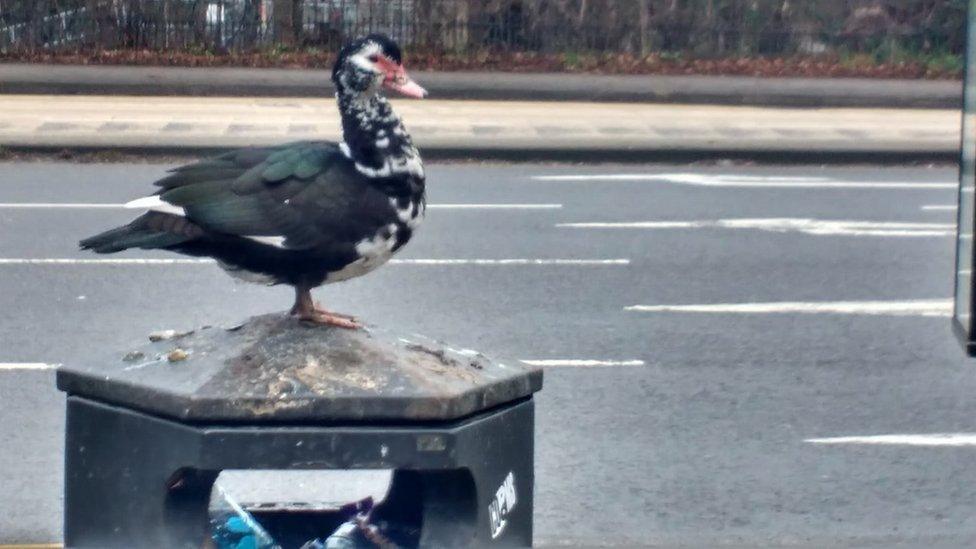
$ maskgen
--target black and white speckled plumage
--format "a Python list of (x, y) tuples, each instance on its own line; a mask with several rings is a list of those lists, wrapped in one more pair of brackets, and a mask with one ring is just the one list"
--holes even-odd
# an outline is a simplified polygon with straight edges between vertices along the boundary
[(215, 258), (229, 273), (246, 280), (308, 288), (365, 274), (379, 266), (410, 240), (425, 213), (425, 177), (420, 157), (404, 127), (386, 99), (378, 93), (384, 77), (369, 68), (368, 59), (381, 55), (399, 65), (402, 58), (398, 47), (384, 36), (372, 35), (346, 46), (339, 54), (333, 74), (342, 121), (344, 142), (300, 142), (274, 147), (242, 149), (173, 170), (169, 176), (155, 183), (160, 188), (153, 198), (133, 202), (150, 210), (129, 224), (81, 241), (81, 247), (100, 253), (114, 253), (128, 248), (163, 249), (189, 255)]

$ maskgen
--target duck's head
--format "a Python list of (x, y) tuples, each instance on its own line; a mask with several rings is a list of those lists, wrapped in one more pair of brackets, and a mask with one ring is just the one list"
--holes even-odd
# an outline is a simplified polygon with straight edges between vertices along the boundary
[(423, 98), (428, 92), (409, 78), (402, 64), (402, 54), (398, 45), (390, 38), (382, 34), (371, 34), (352, 42), (341, 49), (333, 67), (332, 80), (339, 94), (350, 94), (366, 98), (375, 94), (382, 88), (390, 89), (408, 97)]

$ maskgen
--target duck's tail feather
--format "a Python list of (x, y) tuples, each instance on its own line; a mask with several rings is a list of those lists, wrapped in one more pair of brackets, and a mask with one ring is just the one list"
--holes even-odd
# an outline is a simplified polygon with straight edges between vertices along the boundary
[(148, 212), (126, 225), (109, 230), (85, 239), (79, 242), (81, 249), (93, 251), (100, 254), (114, 253), (132, 248), (151, 249), (168, 248), (202, 236), (203, 232), (198, 226), (180, 216), (158, 212)]

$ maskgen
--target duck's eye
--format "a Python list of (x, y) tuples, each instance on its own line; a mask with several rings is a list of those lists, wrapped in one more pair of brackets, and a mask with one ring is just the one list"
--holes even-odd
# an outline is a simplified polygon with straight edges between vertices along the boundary
[(368, 58), (369, 61), (375, 63), (379, 61), (379, 56), (376, 54), (372, 54), (374, 55), (370, 55)]

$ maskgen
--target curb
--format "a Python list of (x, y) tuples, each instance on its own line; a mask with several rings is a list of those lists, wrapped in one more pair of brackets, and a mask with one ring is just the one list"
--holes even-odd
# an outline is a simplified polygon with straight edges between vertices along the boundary
[[(638, 102), (789, 107), (847, 107), (959, 109), (962, 83), (954, 81), (860, 79), (768, 78), (732, 76), (672, 76), (462, 72), (421, 72), (412, 75), (432, 92), (431, 98), (471, 100)], [(10, 94), (105, 95), (150, 95), (298, 97), (325, 97), (333, 94), (328, 70), (114, 66), (0, 64), (0, 93)]]
[[(685, 163), (734, 161), (768, 164), (871, 164), (894, 165), (933, 163), (956, 164), (959, 158), (959, 151), (937, 150), (864, 150), (836, 149), (804, 150), (685, 148), (644, 150), (628, 148), (581, 149), (555, 148), (525, 148), (427, 146), (421, 150), (426, 161), (471, 161), (528, 162), (622, 163)], [(223, 153), (239, 147), (220, 147), (120, 145), (111, 146), (91, 145), (15, 145), (0, 145), (0, 153), (56, 155), (70, 161), (70, 156), (106, 153), (144, 157), (163, 156), (201, 157)]]

